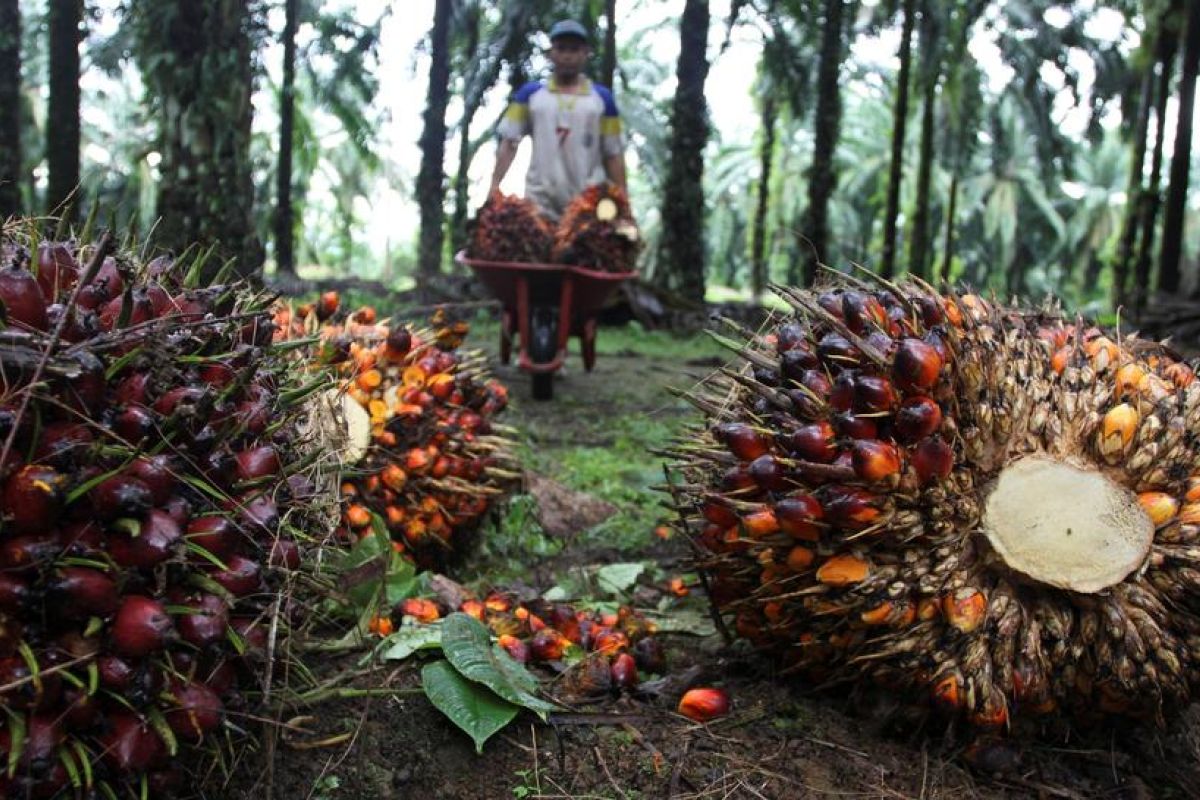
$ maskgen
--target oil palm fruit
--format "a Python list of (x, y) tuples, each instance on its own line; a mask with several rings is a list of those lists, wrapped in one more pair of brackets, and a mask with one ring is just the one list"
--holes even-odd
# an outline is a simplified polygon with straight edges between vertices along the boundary
[(534, 203), (526, 199), (497, 192), (492, 194), (470, 225), (468, 253), (474, 258), (502, 262), (546, 262), (550, 254), (554, 236), (553, 228)]
[(625, 193), (614, 184), (602, 183), (588, 187), (569, 203), (555, 231), (552, 260), (557, 263), (573, 264), (610, 272), (628, 272), (636, 269), (636, 260), (641, 247), (640, 237)]
[(824, 290), (776, 289), (793, 311), (764, 333), (717, 337), (740, 355), (740, 366), (723, 369), (689, 395), (706, 422), (674, 447), (669, 490), (707, 578), (711, 599), (742, 637), (781, 654), (791, 670), (815, 681), (871, 681), (982, 728), (994, 729), (1047, 715), (1086, 721), (1111, 713), (1155, 720), (1187, 703), (1200, 678), (1200, 390), (1190, 366), (1161, 344), (1105, 333), (1055, 309), (1012, 307), (968, 294), (938, 293), (923, 283), (869, 283), (846, 276)]
[(333, 367), (341, 383), (340, 405), (352, 434), (345, 461), (343, 530), (347, 537), (360, 538), (370, 534), (374, 525), (385, 525), (396, 549), (424, 568), (442, 566), (450, 555), (460, 552), (485, 513), (511, 491), (514, 477), (509, 445), (495, 419), (507, 404), (507, 389), (488, 374), (483, 355), (460, 349), (468, 327), (437, 312), (428, 328), (418, 329), (377, 322), (375, 312), (366, 307), (319, 325), (309, 309), (277, 309), (278, 337), (314, 335), (320, 339), (315, 365)]
[[(308, 396), (326, 386), (301, 372), (271, 341), (271, 316), (264, 300), (240, 286), (189, 287), (188, 272), (199, 273), (197, 257), (187, 264), (160, 259), (144, 266), (131, 254), (110, 252), (109, 238), (93, 243), (39, 241), (33, 223), (11, 222), (0, 235), (0, 297), (5, 313), (0, 360), (5, 378), (0, 395), (0, 704), (0, 737), (6, 757), (0, 773), (1, 797), (104, 796), (148, 795), (178, 772), (186, 752), (209, 752), (229, 704), (247, 705), (240, 690), (261, 684), (261, 663), (244, 657), (234, 619), (267, 619), (300, 560), (271, 560), (270, 553), (282, 547), (300, 556), (320, 503), (336, 509), (336, 485), (322, 497), (297, 492), (320, 454), (296, 432)], [(279, 649), (289, 631), (287, 617), (276, 624)]]

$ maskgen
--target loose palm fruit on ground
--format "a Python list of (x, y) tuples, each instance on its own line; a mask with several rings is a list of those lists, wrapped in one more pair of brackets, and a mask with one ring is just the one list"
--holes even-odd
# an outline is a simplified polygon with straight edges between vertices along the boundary
[(468, 254), (473, 258), (504, 262), (546, 262), (550, 255), (554, 234), (553, 228), (534, 203), (526, 199), (494, 192), (469, 225), (469, 237)]
[[(277, 612), (315, 534), (332, 528), (337, 518), (336, 484), (321, 494), (306, 475), (318, 465), (321, 444), (297, 434), (308, 398), (332, 382), (315, 381), (270, 341), (271, 319), (264, 300), (240, 285), (189, 288), (186, 275), (197, 262), (141, 264), (134, 255), (113, 251), (107, 237), (96, 243), (44, 241), (29, 222), (11, 221), (0, 234), (0, 294), (7, 322), (0, 338), (0, 573), (0, 747), (6, 755), (0, 779), (0, 797), (50, 797), (65, 787), (72, 797), (165, 796), (155, 788), (173, 783), (192, 755), (203, 755), (242, 726), (222, 730), (227, 707), (251, 710), (246, 692), (260, 687), (264, 662), (244, 656), (241, 620), (275, 621), (277, 654), (285, 653), (290, 620)], [(305, 495), (297, 490), (306, 480), (315, 488)]]
[(279, 307), (275, 319), (278, 339), (318, 338), (311, 368), (335, 370), (342, 389), (338, 403), (352, 431), (349, 450), (343, 453), (344, 528), (354, 539), (370, 535), (376, 523), (387, 527), (395, 548), (423, 568), (440, 567), (463, 548), (485, 513), (508, 494), (516, 477), (509, 444), (495, 420), (507, 403), (507, 388), (489, 375), (483, 355), (460, 348), (469, 328), (437, 311), (428, 328), (414, 329), (404, 325), (379, 323), (373, 310), (366, 307), (349, 314), (334, 314), (322, 325), (312, 309)]
[(1054, 308), (1011, 307), (968, 294), (938, 293), (921, 283), (873, 284), (845, 278), (822, 290), (777, 289), (793, 310), (764, 333), (719, 338), (742, 357), (743, 365), (711, 376), (689, 398), (707, 416), (703, 430), (677, 445), (669, 488), (716, 606), (740, 636), (783, 657), (788, 670), (816, 682), (872, 682), (986, 730), (1049, 715), (1088, 721), (1110, 714), (1157, 720), (1188, 703), (1200, 678), (1200, 390), (1191, 368), (1164, 345), (1100, 332)]
[(588, 187), (569, 203), (554, 233), (554, 242), (551, 259), (557, 263), (571, 264), (611, 272), (629, 272), (635, 270), (637, 257), (641, 247), (641, 240), (625, 193), (613, 184), (603, 183)]

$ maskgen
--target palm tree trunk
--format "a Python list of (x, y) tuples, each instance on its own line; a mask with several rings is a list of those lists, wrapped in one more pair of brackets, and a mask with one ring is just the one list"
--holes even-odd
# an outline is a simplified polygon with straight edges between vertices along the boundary
[(1200, 63), (1200, 2), (1194, 0), (1188, 4), (1189, 8), (1180, 78), (1178, 110), (1169, 186), (1166, 199), (1162, 248), (1159, 275), (1159, 289), (1169, 294), (1179, 290), (1181, 274), (1180, 262), (1182, 250), (1184, 219), (1189, 178), (1194, 100), (1198, 67)]
[(844, 52), (843, 0), (826, 0), (820, 59), (818, 70), (818, 93), (814, 124), (815, 132), (813, 157), (808, 189), (808, 203), (799, 232), (808, 239), (807, 246), (802, 243), (800, 252), (805, 253), (803, 274), (796, 274), (795, 270), (802, 262), (793, 262), (793, 274), (789, 274), (789, 282), (796, 286), (808, 284), (815, 274), (817, 266), (828, 254), (828, 204), (837, 184), (837, 176), (834, 170), (834, 156), (840, 131), (841, 104), (840, 99), (840, 73)]
[(604, 51), (602, 57), (600, 69), (600, 81), (602, 85), (612, 88), (614, 84), (617, 60), (616, 43), (616, 0), (606, 0), (605, 7), (605, 18), (606, 22)]
[(930, 271), (929, 260), (930, 218), (930, 190), (934, 145), (935, 107), (937, 88), (940, 77), (940, 60), (938, 56), (938, 31), (928, 1), (922, 6), (922, 21), (920, 43), (923, 52), (921, 78), (923, 97), (916, 198), (909, 254), (909, 270), (919, 276), (928, 280)]
[(135, 49), (149, 93), (160, 101), (159, 145), (162, 156), (156, 213), (159, 218), (153, 241), (160, 247), (180, 252), (195, 242), (218, 243), (203, 280), (209, 282), (227, 259), (233, 259), (235, 273), (242, 278), (257, 278), (262, 267), (263, 249), (254, 226), (254, 190), (250, 152), (253, 89), (252, 32), (254, 19), (250, 0), (132, 0), (131, 11), (137, 18), (138, 43)]
[(20, 180), (22, 167), (21, 148), (21, 94), (20, 90), (21, 60), (21, 18), (19, 0), (0, 0), (0, 222), (19, 213), (21, 206)]
[[(482, 99), (482, 93), (473, 94), (469, 89), (464, 92), (464, 105), (462, 118), (460, 124), (456, 175), (453, 183), (454, 193), (454, 205), (449, 227), (451, 251), (457, 253), (465, 247), (467, 240), (466, 224), (469, 212), (469, 184), (468, 173), (474, 154), (470, 132), (472, 121), (479, 107), (477, 99)], [(468, 11), (464, 23), (466, 27), (466, 37), (463, 43), (463, 53), (468, 61), (473, 59), (479, 45), (480, 27), (480, 14)]]
[(760, 175), (757, 190), (757, 198), (752, 231), (752, 271), (751, 280), (753, 295), (756, 302), (760, 300), (766, 287), (767, 273), (765, 250), (766, 217), (769, 203), (771, 173), (772, 169), (777, 109), (776, 101), (774, 95), (768, 92), (763, 101), (761, 113), (761, 121), (763, 132), (760, 154)]
[(292, 194), (292, 177), (295, 101), (296, 38), (298, 23), (299, 0), (285, 0), (285, 23), (283, 33), (283, 77), (280, 96), (280, 116), (279, 149), (277, 171), (277, 203), (275, 223), (275, 248), (277, 273), (281, 275), (295, 275), (294, 250), (294, 212)]
[(1162, 36), (1159, 49), (1160, 72), (1155, 102), (1156, 136), (1152, 154), (1151, 171), (1148, 188), (1142, 197), (1139, 246), (1135, 269), (1134, 306), (1137, 311), (1141, 311), (1150, 292), (1151, 253), (1153, 248), (1158, 210), (1161, 200), (1160, 190), (1167, 100), (1169, 95), (1172, 67), (1177, 48), (1175, 36)]
[(952, 262), (954, 239), (953, 235), (955, 221), (957, 197), (959, 186), (959, 176), (957, 170), (952, 175), (946, 214), (943, 256), (941, 274), (937, 274), (936, 269), (929, 277), (929, 282), (936, 286), (939, 280), (948, 280), (950, 275)]
[(661, 209), (662, 229), (659, 256), (662, 280), (684, 300), (702, 307), (705, 294), (705, 252), (704, 243), (705, 199), (703, 189), (703, 152), (709, 133), (704, 86), (708, 71), (707, 47), (710, 13), (707, 0), (686, 0), (680, 24), (681, 47), (677, 67), (677, 86), (672, 107), (668, 166)]
[(445, 116), (449, 98), (449, 31), (453, 0), (437, 0), (433, 27), (431, 33), (431, 62), (423, 131), (419, 144), (422, 154), (421, 165), (416, 184), (416, 193), (421, 215), (418, 268), (422, 278), (439, 273), (442, 260), (445, 192), (443, 171), (446, 131)]
[(895, 275), (895, 259), (900, 187), (901, 180), (906, 123), (908, 108), (908, 86), (911, 67), (911, 42), (915, 19), (915, 0), (904, 0), (902, 30), (899, 56), (900, 60), (893, 128), (891, 161), (890, 165), (881, 271), (886, 278)]
[(46, 152), (48, 165), (47, 212), (69, 218), (74, 215), (71, 209), (75, 204), (72, 196), (78, 187), (80, 179), (80, 44), (82, 40), (83, 0), (51, 0), (48, 9), (49, 49), (49, 96), (46, 129)]
[(1130, 173), (1126, 194), (1126, 203), (1117, 251), (1114, 259), (1113, 292), (1112, 300), (1115, 308), (1125, 304), (1128, 296), (1128, 278), (1132, 263), (1140, 218), (1140, 211), (1144, 180), (1143, 175), (1151, 109), (1153, 103), (1154, 67), (1152, 62), (1145, 67), (1139, 95), (1139, 101), (1131, 145)]

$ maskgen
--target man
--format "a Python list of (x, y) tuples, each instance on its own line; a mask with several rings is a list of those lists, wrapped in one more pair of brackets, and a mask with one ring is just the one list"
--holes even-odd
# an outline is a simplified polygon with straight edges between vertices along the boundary
[(586, 30), (577, 21), (565, 20), (554, 24), (549, 33), (551, 44), (548, 56), (553, 66), (553, 75), (548, 82), (535, 81), (525, 84), (513, 96), (509, 107), (498, 129), (500, 140), (496, 163), (491, 182), (491, 192), (496, 191), (515, 158), (520, 141), (526, 134), (531, 137), (533, 147), (526, 183), (526, 196), (533, 201), (552, 219), (558, 219), (571, 199), (588, 186), (606, 179), (626, 190), (626, 175), (620, 117), (611, 91), (590, 81), (582, 72), (591, 51)]

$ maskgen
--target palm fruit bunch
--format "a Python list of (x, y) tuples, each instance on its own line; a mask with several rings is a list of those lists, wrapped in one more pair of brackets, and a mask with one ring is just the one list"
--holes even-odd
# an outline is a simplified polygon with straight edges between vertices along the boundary
[(613, 613), (579, 609), (567, 603), (554, 603), (543, 600), (522, 603), (513, 593), (493, 591), (482, 600), (469, 596), (449, 598), (411, 598), (400, 602), (377, 630), (389, 632), (409, 618), (418, 624), (432, 624), (453, 610), (465, 613), (484, 623), (497, 638), (497, 642), (516, 661), (527, 664), (571, 666), (562, 679), (559, 693), (580, 699), (615, 692), (636, 690), (641, 675), (666, 673), (666, 655), (661, 643), (654, 636), (656, 626), (629, 606), (621, 606)]
[(690, 396), (707, 421), (673, 449), (670, 490), (708, 582), (711, 599), (743, 638), (780, 654), (790, 669), (815, 682), (877, 684), (981, 729), (1003, 729), (1017, 722), (1096, 720), (1113, 714), (1155, 720), (1187, 703), (1200, 677), (1200, 391), (1191, 368), (1160, 344), (1114, 335), (1064, 317), (1056, 308), (1024, 309), (914, 283), (868, 283), (845, 276), (825, 291), (776, 289), (794, 310), (763, 333), (722, 339), (742, 360), (710, 377)]
[(465, 542), (489, 509), (508, 492), (519, 474), (510, 470), (509, 444), (494, 420), (507, 404), (507, 388), (488, 374), (484, 355), (460, 349), (468, 329), (466, 323), (449, 321), (439, 309), (427, 329), (382, 323), (368, 306), (347, 315), (337, 314), (337, 296), (327, 292), (315, 304), (276, 311), (278, 338), (317, 335), (321, 341), (313, 365), (333, 367), (341, 384), (341, 405), (350, 433), (348, 451), (343, 454), (343, 535), (350, 540), (370, 535), (376, 520), (387, 526), (394, 548), (425, 569), (445, 564), (449, 556), (463, 551)]
[(552, 260), (557, 263), (572, 264), (610, 272), (629, 272), (636, 269), (636, 261), (641, 245), (639, 234), (625, 192), (614, 184), (602, 183), (588, 187), (567, 206), (555, 232)]
[(524, 198), (494, 192), (470, 224), (468, 253), (472, 258), (502, 262), (545, 262), (550, 253), (554, 237), (553, 228), (534, 203)]
[[(107, 234), (97, 244), (39, 241), (32, 223), (10, 223), (0, 235), (0, 295), (6, 324), (0, 334), (0, 682), (0, 797), (167, 795), (183, 782), (184, 756), (210, 752), (223, 729), (226, 709), (248, 710), (247, 690), (260, 688), (268, 645), (282, 654), (288, 625), (285, 593), (299, 566), (321, 497), (309, 471), (321, 454), (301, 449), (304, 399), (313, 390), (271, 343), (271, 317), (262, 300), (237, 285), (187, 288), (183, 265), (161, 258), (143, 265), (131, 254), (112, 254)], [(327, 506), (336, 513), (336, 494), (331, 486)]]

